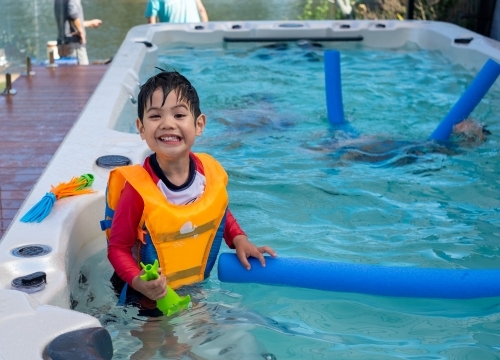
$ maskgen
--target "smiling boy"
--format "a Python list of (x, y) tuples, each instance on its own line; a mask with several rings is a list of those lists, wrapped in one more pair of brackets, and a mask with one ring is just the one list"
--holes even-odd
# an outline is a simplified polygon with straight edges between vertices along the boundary
[[(228, 208), (227, 174), (219, 163), (207, 154), (196, 154), (190, 151), (197, 137), (202, 134), (206, 124), (206, 116), (200, 112), (199, 100), (196, 90), (184, 76), (174, 71), (163, 71), (149, 79), (141, 88), (138, 98), (138, 117), (136, 124), (141, 137), (153, 152), (144, 162), (142, 166), (137, 165), (118, 168), (111, 172), (108, 184), (108, 194), (120, 194), (112, 220), (108, 244), (108, 258), (115, 271), (111, 280), (117, 290), (124, 287), (125, 296), (139, 298), (141, 293), (151, 300), (156, 300), (165, 296), (167, 281), (173, 289), (200, 281), (208, 277), (216, 259), (223, 237), (230, 248), (234, 248), (244, 268), (251, 269), (247, 257), (257, 257), (265, 267), (264, 252), (276, 257), (274, 250), (267, 246), (258, 247), (249, 241)], [(162, 269), (160, 278), (150, 281), (141, 281), (139, 262), (153, 263), (155, 259), (159, 260)], [(154, 308), (154, 302), (137, 300), (139, 307)], [(125, 283), (134, 288), (127, 290)]]

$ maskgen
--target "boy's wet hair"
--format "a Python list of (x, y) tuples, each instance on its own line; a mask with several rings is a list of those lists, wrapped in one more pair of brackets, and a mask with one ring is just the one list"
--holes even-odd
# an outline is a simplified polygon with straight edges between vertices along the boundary
[(452, 136), (456, 139), (462, 142), (471, 143), (477, 143), (485, 141), (487, 139), (487, 135), (491, 135), (491, 131), (484, 125), (477, 121), (471, 118), (468, 118), (453, 126)]
[(163, 106), (169, 93), (174, 90), (177, 94), (177, 101), (185, 101), (189, 106), (192, 114), (195, 120), (202, 114), (199, 105), (199, 98), (196, 90), (186, 78), (175, 70), (169, 71), (160, 68), (156, 68), (162, 71), (161, 72), (151, 77), (140, 87), (140, 91), (138, 95), (138, 116), (142, 124), (143, 118), (147, 103), (151, 104), (153, 95), (156, 90), (161, 89), (163, 93), (163, 99), (162, 106)]

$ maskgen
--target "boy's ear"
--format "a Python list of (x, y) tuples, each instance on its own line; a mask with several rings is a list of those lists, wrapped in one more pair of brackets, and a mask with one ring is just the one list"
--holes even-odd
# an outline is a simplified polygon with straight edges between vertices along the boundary
[(141, 139), (144, 140), (144, 126), (142, 122), (141, 122), (139, 118), (137, 118), (136, 121), (136, 126), (140, 135)]
[(195, 123), (196, 131), (196, 135), (198, 136), (202, 135), (202, 133), (205, 127), (206, 123), (206, 118), (205, 114), (200, 114), (196, 120)]

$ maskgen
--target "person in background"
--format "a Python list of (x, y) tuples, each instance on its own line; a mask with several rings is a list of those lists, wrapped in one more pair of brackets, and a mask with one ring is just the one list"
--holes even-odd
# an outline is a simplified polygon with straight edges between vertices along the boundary
[(208, 16), (205, 8), (201, 0), (148, 0), (145, 13), (148, 23), (152, 24), (156, 23), (158, 18), (159, 22), (182, 23), (191, 23), (208, 22)]
[(79, 65), (88, 65), (89, 63), (86, 47), (86, 34), (85, 27), (96, 28), (103, 22), (99, 19), (94, 19), (87, 21), (84, 20), (84, 15), (81, 0), (54, 0), (54, 11), (58, 29), (58, 52), (61, 57), (76, 57)]

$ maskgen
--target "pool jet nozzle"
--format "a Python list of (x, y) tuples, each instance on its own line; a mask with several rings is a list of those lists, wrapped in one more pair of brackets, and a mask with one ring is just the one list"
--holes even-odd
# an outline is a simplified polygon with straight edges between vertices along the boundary
[[(157, 306), (159, 310), (163, 312), (164, 315), (169, 316), (187, 308), (192, 300), (189, 295), (181, 297), (169, 286), (167, 284), (167, 292), (166, 296), (162, 298), (157, 300)], [(140, 265), (144, 269), (145, 273), (139, 277), (145, 281), (155, 280), (159, 277), (158, 272), (158, 268), (159, 266), (157, 258), (153, 265), (150, 264), (144, 265), (141, 261)]]

